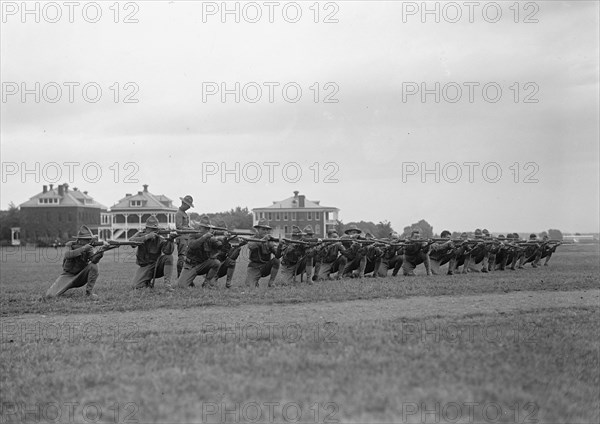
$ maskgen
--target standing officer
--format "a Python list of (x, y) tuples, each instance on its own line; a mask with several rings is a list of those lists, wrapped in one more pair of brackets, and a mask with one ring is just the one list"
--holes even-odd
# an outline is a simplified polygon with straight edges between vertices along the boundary
[(61, 295), (71, 288), (78, 288), (86, 285), (86, 295), (92, 300), (97, 300), (98, 296), (92, 293), (99, 274), (98, 267), (98, 263), (103, 256), (101, 249), (95, 249), (91, 244), (94, 239), (92, 232), (87, 226), (82, 226), (77, 235), (75, 241), (70, 241), (66, 243), (67, 250), (64, 255), (63, 262), (63, 272), (46, 292), (45, 298), (53, 298)]
[(159, 226), (157, 218), (151, 215), (146, 221), (144, 231), (140, 231), (130, 238), (131, 241), (143, 243), (137, 247), (136, 262), (139, 267), (137, 270), (132, 282), (133, 289), (137, 289), (147, 287), (153, 288), (155, 278), (160, 278), (164, 276), (166, 290), (170, 292), (174, 290), (171, 284), (171, 280), (173, 264), (172, 254), (174, 250), (174, 245), (173, 241), (178, 233), (172, 231), (167, 239), (158, 234)]
[[(189, 224), (190, 220), (188, 214), (185, 212), (189, 209), (194, 207), (192, 196), (188, 195), (180, 199), (182, 203), (175, 215), (175, 224), (177, 230), (182, 230), (191, 229)], [(181, 235), (174, 240), (177, 247), (178, 258), (177, 263), (177, 277), (179, 277), (184, 264), (187, 245), (189, 239), (189, 235)]]
[(265, 220), (260, 220), (254, 227), (258, 232), (257, 237), (263, 240), (262, 242), (252, 241), (248, 243), (249, 255), (249, 261), (246, 278), (245, 285), (249, 287), (259, 286), (260, 278), (269, 276), (268, 287), (273, 287), (276, 277), (280, 267), (280, 262), (278, 256), (277, 248), (270, 235), (272, 229)]

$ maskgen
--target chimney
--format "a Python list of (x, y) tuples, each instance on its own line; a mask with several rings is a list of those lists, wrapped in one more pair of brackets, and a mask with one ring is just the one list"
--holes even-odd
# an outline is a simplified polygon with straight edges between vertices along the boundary
[(125, 197), (130, 197), (133, 195), (130, 193), (126, 193)]
[(43, 193), (46, 193), (48, 190), (47, 185), (43, 185)]
[(64, 187), (63, 185), (59, 185), (58, 188), (58, 194), (59, 196), (63, 196), (63, 191)]
[(75, 187), (74, 186), (73, 191), (78, 191), (78, 189), (79, 188)]
[(63, 184), (64, 190), (64, 192), (67, 192), (69, 187), (70, 186), (66, 183)]
[(299, 191), (294, 191), (293, 194), (294, 192), (294, 197), (297, 198), (298, 198)]
[(82, 192), (86, 195), (88, 194), (88, 191), (86, 191)]
[(138, 191), (138, 195), (142, 195), (144, 193), (142, 191)]
[(299, 207), (303, 208), (304, 206), (305, 208), (305, 195), (300, 195), (299, 198)]
[(144, 190), (142, 191), (147, 192), (148, 192), (148, 184), (144, 184), (143, 186)]
[(53, 190), (53, 184), (50, 184), (49, 187), (50, 190)]

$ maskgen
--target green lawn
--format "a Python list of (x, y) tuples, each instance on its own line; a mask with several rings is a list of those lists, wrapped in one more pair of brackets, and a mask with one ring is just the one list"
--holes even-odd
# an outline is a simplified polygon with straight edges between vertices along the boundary
[(400, 298), (411, 296), (425, 296), (460, 295), (487, 293), (499, 293), (524, 290), (576, 290), (600, 287), (598, 245), (588, 246), (565, 246), (551, 259), (550, 266), (534, 269), (529, 265), (524, 270), (495, 272), (490, 274), (475, 274), (448, 276), (395, 277), (325, 282), (309, 286), (305, 284), (294, 287), (278, 287), (271, 289), (246, 289), (243, 285), (247, 263), (245, 255), (240, 256), (234, 277), (234, 287), (230, 290), (224, 290), (224, 279), (219, 280), (221, 290), (211, 290), (199, 288), (203, 277), (196, 277), (197, 288), (179, 290), (172, 295), (165, 294), (162, 280), (157, 280), (155, 289), (131, 292), (130, 281), (136, 268), (133, 248), (123, 248), (119, 251), (110, 251), (100, 263), (100, 276), (96, 285), (96, 292), (101, 298), (100, 303), (86, 302), (83, 289), (75, 289), (68, 292), (63, 298), (44, 303), (38, 301), (61, 271), (60, 254), (52, 249), (16, 252), (3, 250), (0, 280), (0, 310), (3, 316), (31, 313), (78, 313), (139, 310), (162, 308), (184, 308), (215, 305), (232, 306), (243, 304), (280, 304), (323, 301), (334, 302), (359, 299)]

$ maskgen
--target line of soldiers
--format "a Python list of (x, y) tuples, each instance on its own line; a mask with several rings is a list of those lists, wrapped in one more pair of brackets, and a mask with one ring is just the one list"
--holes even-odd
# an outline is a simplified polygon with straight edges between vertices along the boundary
[(465, 233), (453, 240), (450, 231), (443, 231), (439, 239), (422, 239), (420, 229), (415, 229), (407, 239), (401, 239), (398, 233), (392, 232), (387, 239), (376, 239), (372, 234), (364, 233), (355, 225), (351, 225), (340, 238), (335, 228), (328, 231), (328, 239), (316, 238), (311, 226), (302, 229), (293, 225), (291, 239), (275, 239), (271, 235), (272, 228), (262, 219), (254, 226), (256, 233), (244, 233), (250, 237), (227, 231), (226, 225), (214, 226), (206, 215), (202, 216), (197, 228), (192, 228), (186, 211), (194, 205), (190, 195), (181, 198), (182, 204), (176, 215), (176, 230), (161, 230), (157, 219), (152, 216), (147, 219), (144, 230), (137, 233), (127, 242), (118, 243), (96, 242), (89, 228), (82, 226), (75, 241), (67, 242), (63, 263), (63, 272), (48, 290), (45, 298), (57, 297), (72, 288), (86, 286), (86, 294), (95, 300), (98, 296), (92, 293), (98, 276), (98, 263), (106, 250), (125, 244), (137, 247), (136, 262), (138, 266), (131, 283), (134, 290), (154, 286), (155, 279), (163, 277), (166, 290), (172, 293), (173, 253), (177, 246), (178, 257), (176, 265), (177, 277), (176, 288), (193, 287), (196, 276), (205, 276), (201, 287), (216, 288), (219, 279), (226, 277), (225, 288), (231, 287), (237, 260), (244, 245), (248, 245), (249, 259), (245, 282), (246, 287), (258, 287), (261, 278), (268, 277), (268, 288), (278, 284), (287, 285), (302, 282), (305, 276), (308, 284), (318, 281), (347, 278), (386, 277), (391, 269), (393, 276), (397, 276), (401, 269), (404, 276), (414, 276), (417, 267), (423, 265), (427, 275), (443, 274), (442, 267), (448, 265), (446, 274), (478, 272), (523, 268), (528, 262), (536, 269), (545, 257), (545, 266), (561, 242), (531, 234), (529, 240), (522, 241), (516, 233), (494, 237), (486, 230), (476, 229), (472, 239)]

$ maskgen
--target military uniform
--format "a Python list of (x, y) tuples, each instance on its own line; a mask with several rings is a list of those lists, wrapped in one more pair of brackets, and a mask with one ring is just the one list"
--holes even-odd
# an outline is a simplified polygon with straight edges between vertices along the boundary
[(441, 234), (441, 238), (448, 239), (447, 241), (433, 243), (430, 247), (429, 254), (431, 273), (434, 275), (438, 275), (442, 274), (441, 267), (449, 263), (447, 273), (448, 275), (452, 275), (455, 267), (456, 251), (454, 243), (450, 239), (451, 233), (445, 229)]
[(510, 270), (516, 270), (516, 265), (521, 255), (523, 250), (520, 246), (515, 243), (519, 241), (519, 235), (516, 233), (509, 233), (506, 238), (506, 244), (505, 242), (506, 252), (506, 256), (503, 257), (497, 268), (503, 271), (508, 265)]
[[(280, 280), (283, 285), (296, 284), (296, 275), (302, 275), (306, 266), (306, 246), (300, 244), (288, 243), (284, 242), (279, 243), (277, 250), (277, 256), (281, 257), (280, 273)], [(305, 235), (297, 226), (293, 226), (292, 231), (292, 239), (300, 240), (303, 235)]]
[[(402, 264), (403, 250), (403, 246), (398, 244), (399, 245), (388, 245), (382, 248), (382, 253), (375, 265), (374, 276), (386, 277), (389, 269), (392, 269), (392, 276), (397, 276)], [(393, 231), (388, 239), (392, 243), (399, 243), (399, 235)]]
[[(372, 273), (371, 277), (376, 277), (377, 272), (383, 255), (383, 250), (381, 244), (375, 243), (364, 246), (363, 247), (365, 254), (366, 263), (365, 264), (364, 275), (370, 274)], [(365, 236), (366, 240), (374, 239), (374, 237), (371, 233), (367, 233)]]
[[(402, 267), (404, 277), (405, 276), (415, 276), (415, 270), (418, 265), (423, 264), (426, 270), (427, 276), (431, 275), (429, 252), (429, 246), (428, 242), (407, 240), (406, 244), (404, 248), (404, 253)], [(420, 240), (420, 231), (413, 231), (411, 235), (411, 239)]]
[[(189, 215), (185, 212), (190, 208), (194, 208), (193, 199), (191, 195), (187, 195), (180, 199), (182, 203), (175, 215), (175, 221), (176, 229), (179, 230), (191, 229)], [(177, 253), (178, 257), (177, 264), (177, 277), (179, 277), (184, 264), (187, 245), (189, 239), (189, 235), (181, 235), (174, 240), (177, 248)]]
[(173, 238), (177, 235), (172, 233), (168, 238), (161, 237), (156, 231), (158, 230), (158, 220), (152, 216), (146, 220), (146, 229), (135, 234), (130, 240), (136, 242), (141, 242), (141, 245), (137, 247), (136, 258), (136, 262), (139, 267), (134, 276), (132, 283), (133, 289), (138, 289), (146, 287), (153, 287), (155, 278), (159, 278), (164, 277), (165, 285), (168, 291), (173, 291), (171, 284), (171, 280), (173, 264), (172, 254), (174, 250)]
[[(315, 259), (317, 248), (316, 246), (308, 246), (301, 249), (304, 251), (303, 256), (298, 267), (300, 271), (299, 274), (302, 280), (302, 274), (306, 271), (307, 283), (310, 284), (313, 280), (314, 275), (315, 277)], [(311, 226), (309, 224), (302, 230), (303, 234), (300, 240), (310, 242), (315, 242), (319, 240), (314, 237), (315, 234)]]
[[(343, 271), (347, 264), (347, 259), (344, 254), (346, 250), (341, 242), (329, 243), (321, 246), (318, 250), (316, 256), (318, 262), (317, 281), (319, 281), (331, 279), (331, 274), (337, 273), (337, 279), (341, 279)], [(328, 233), (329, 238), (338, 238), (337, 230), (333, 230)]]
[(217, 257), (221, 264), (217, 273), (216, 281), (226, 275), (226, 288), (231, 288), (232, 280), (235, 271), (236, 263), (241, 251), (241, 248), (248, 242), (242, 239), (239, 243), (233, 244), (231, 238), (227, 237), (221, 239), (222, 243), (221, 248)]
[[(489, 256), (488, 247), (485, 243), (482, 230), (480, 229), (476, 229), (474, 234), (475, 236), (475, 240), (479, 242), (470, 249), (469, 253), (466, 257), (465, 261), (464, 268), (467, 272), (481, 272), (488, 273), (488, 264)], [(481, 268), (477, 267), (481, 263)]]
[(353, 242), (352, 238), (357, 238), (362, 232), (356, 225), (352, 224), (349, 228), (345, 230), (345, 234), (341, 239), (345, 250), (342, 254), (346, 257), (347, 261), (342, 273), (342, 277), (356, 277), (360, 278), (364, 277), (364, 274), (366, 266), (366, 251), (359, 243)]
[(64, 255), (63, 262), (63, 272), (46, 292), (45, 298), (51, 298), (59, 296), (71, 289), (86, 286), (86, 295), (93, 299), (97, 299), (97, 295), (93, 294), (93, 290), (99, 274), (98, 267), (98, 263), (104, 255), (100, 249), (96, 250), (89, 244), (93, 239), (93, 235), (90, 229), (86, 226), (82, 226), (78, 233), (76, 241), (71, 241), (66, 244), (67, 250)]
[(268, 287), (272, 287), (280, 267), (280, 262), (277, 256), (278, 252), (274, 242), (265, 240), (272, 229), (265, 220), (261, 220), (254, 226), (259, 232), (259, 237), (265, 238), (264, 242), (248, 242), (249, 256), (249, 261), (245, 283), (246, 287), (258, 287), (260, 279), (269, 275)]
[(542, 244), (537, 238), (537, 234), (530, 234), (529, 240), (524, 247), (523, 253), (519, 259), (519, 263), (518, 268), (524, 268), (524, 264), (531, 263), (533, 268), (537, 268), (542, 254)]
[(548, 243), (549, 238), (548, 236), (544, 236), (542, 241), (543, 241), (541, 254), (539, 258), (536, 263), (536, 265), (540, 266), (540, 260), (545, 258), (546, 259), (543, 265), (548, 267), (548, 263), (553, 254), (556, 250), (560, 243), (552, 244)]
[(215, 237), (210, 231), (212, 228), (208, 217), (205, 215), (201, 217), (200, 226), (203, 232), (191, 235), (188, 241), (185, 260), (183, 268), (177, 282), (177, 286), (182, 288), (194, 286), (193, 280), (199, 275), (205, 275), (205, 279), (201, 287), (215, 287), (215, 280), (221, 264), (218, 258), (223, 246), (223, 241), (219, 238)]

